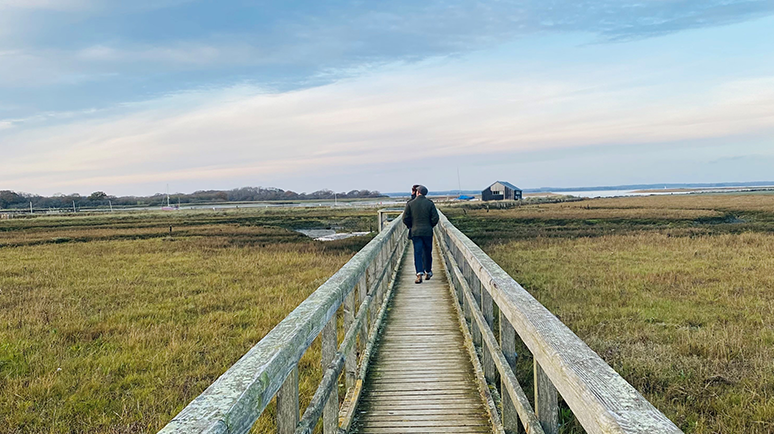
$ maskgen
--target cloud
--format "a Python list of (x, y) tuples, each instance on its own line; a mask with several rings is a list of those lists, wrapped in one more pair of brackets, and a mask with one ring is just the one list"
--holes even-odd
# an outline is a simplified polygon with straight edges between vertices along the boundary
[[(315, 88), (276, 94), (249, 87), (176, 95), (135, 107), (131, 114), (70, 123), (62, 126), (7, 133), (1, 142), (0, 183), (9, 188), (46, 192), (78, 187), (84, 191), (177, 181), (203, 188), (212, 180), (252, 180), (251, 184), (270, 185), (272, 180), (289, 176), (323, 179), (332, 166), (344, 173), (365, 165), (397, 166), (415, 160), (483, 155), (511, 155), (529, 151), (605, 145), (638, 145), (752, 135), (771, 135), (774, 125), (774, 77), (737, 80), (702, 89), (678, 91), (668, 86), (629, 86), (613, 71), (610, 76), (578, 75), (578, 71), (560, 72), (539, 78), (524, 76), (503, 79), (441, 62), (418, 67), (397, 65), (386, 71)], [(672, 95), (653, 100), (653, 93)]]
[[(774, 14), (774, 2), (767, 0), (602, 0), (579, 2), (573, 0), (474, 2), (440, 0), (384, 2), (330, 2), (299, 5), (279, 4), (251, 5), (228, 2), (201, 4), (187, 0), (113, 2), (105, 0), (3, 0), (0, 6), (24, 14), (5, 13), (9, 35), (3, 39), (0, 32), (0, 45), (18, 52), (11, 59), (11, 71), (3, 73), (0, 82), (19, 84), (28, 75), (27, 85), (38, 82), (43, 70), (54, 76), (101, 79), (107, 69), (126, 78), (186, 69), (222, 70), (247, 65), (257, 68), (273, 65), (299, 69), (299, 82), (320, 71), (350, 70), (364, 64), (423, 59), (478, 50), (529, 35), (551, 33), (581, 32), (597, 36), (599, 41), (629, 40), (677, 32), (682, 30), (723, 25)], [(48, 14), (30, 14), (28, 10), (51, 9), (72, 17), (63, 21)], [(42, 82), (62, 81), (50, 78)], [(67, 31), (74, 26), (78, 32)]]
[(17, 10), (46, 10), (63, 11), (83, 9), (93, 2), (86, 0), (0, 0), (0, 11)]

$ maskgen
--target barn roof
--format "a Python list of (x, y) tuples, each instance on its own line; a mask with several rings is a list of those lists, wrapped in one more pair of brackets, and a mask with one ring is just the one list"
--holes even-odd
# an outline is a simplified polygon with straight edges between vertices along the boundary
[(499, 183), (513, 190), (516, 190), (521, 191), (521, 189), (508, 182), (502, 181), (495, 181), (497, 182), (493, 183), (488, 187), (490, 187), (496, 183)]

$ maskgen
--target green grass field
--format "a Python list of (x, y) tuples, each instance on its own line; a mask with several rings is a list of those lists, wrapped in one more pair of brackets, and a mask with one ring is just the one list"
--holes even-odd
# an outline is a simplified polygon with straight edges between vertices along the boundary
[[(593, 200), (519, 207), (505, 210), (448, 209), (449, 217), (545, 306), (555, 314), (686, 433), (774, 433), (774, 225), (774, 195), (694, 195)], [(521, 350), (521, 379), (531, 391), (530, 356)], [(582, 432), (566, 414), (562, 433)]]
[[(0, 426), (0, 433), (118, 433), (155, 432), (219, 376), (368, 241), (368, 236), (325, 243), (314, 241), (286, 228), (343, 226), (353, 229), (366, 229), (375, 219), (373, 212), (285, 210), (268, 212), (192, 213), (155, 213), (13, 220), (0, 222)], [(310, 400), (320, 378), (319, 348), (316, 344), (301, 362), (302, 403)], [(256, 424), (255, 432), (272, 432), (273, 422), (269, 413)]]

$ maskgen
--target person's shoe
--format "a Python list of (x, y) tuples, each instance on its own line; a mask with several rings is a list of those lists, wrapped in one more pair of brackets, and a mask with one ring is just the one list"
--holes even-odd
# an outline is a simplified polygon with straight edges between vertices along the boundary
[(422, 283), (422, 275), (423, 274), (419, 273), (416, 278), (415, 283), (418, 284)]
[(425, 280), (430, 280), (433, 275), (433, 273), (431, 272), (426, 272), (425, 275)]

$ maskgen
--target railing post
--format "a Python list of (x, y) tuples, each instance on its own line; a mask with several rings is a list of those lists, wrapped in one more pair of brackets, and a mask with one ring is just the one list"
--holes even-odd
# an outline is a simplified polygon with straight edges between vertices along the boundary
[[(377, 288), (375, 284), (376, 278), (376, 264), (377, 260), (375, 257), (367, 268), (366, 277), (366, 289), (368, 296), (376, 292)], [(375, 295), (374, 295), (369, 307), (367, 332), (366, 336), (369, 336), (377, 317), (376, 312), (377, 314)]]
[(534, 363), (534, 380), (535, 402), (535, 414), (540, 422), (545, 434), (558, 434), (558, 393), (550, 379), (545, 373), (536, 360)]
[(299, 421), (299, 393), (298, 389), (299, 383), (299, 373), (297, 365), (290, 373), (277, 394), (277, 419), (276, 421), (278, 434), (293, 434)]
[[(473, 294), (475, 300), (478, 304), (480, 309), (480, 293), (476, 293), (476, 288), (471, 284), (472, 280), (472, 270), (464, 257), (463, 257), (461, 262), (457, 263), (462, 267), (463, 275), (468, 286)], [(471, 321), (471, 333), (473, 342), (475, 346), (480, 347), (482, 346), (482, 333), (475, 321)]]
[(378, 253), (376, 260), (377, 267), (376, 268), (376, 276), (380, 276), (382, 277), (377, 286), (375, 290), (375, 294), (374, 301), (376, 302), (374, 311), (378, 313), (380, 307), (382, 302), (382, 298), (383, 290), (385, 282), (385, 277), (383, 273), (385, 265), (384, 256), (384, 247)]
[[(473, 285), (481, 295), (482, 312), (490, 330), (493, 330), (494, 321), (493, 320), (493, 301), (487, 290), (482, 286), (478, 276), (471, 272), (471, 278), (473, 282)], [(482, 361), (483, 369), (488, 383), (494, 384), (496, 380), (496, 368), (493, 357), (487, 346), (482, 345), (483, 360)]]
[[(515, 342), (515, 330), (500, 310), (499, 320), (500, 334), (500, 343), (501, 349), (511, 369), (515, 368), (516, 361)], [(501, 379), (502, 413), (502, 418), (504, 429), (507, 434), (515, 434), (519, 432), (519, 417), (510, 394), (506, 389), (504, 379)]]
[[(335, 314), (325, 326), (322, 331), (321, 337), (322, 341), (322, 369), (324, 373), (332, 361), (337, 351), (337, 317)], [(334, 387), (324, 407), (323, 414), (323, 434), (336, 434), (338, 429), (338, 387)]]
[[(361, 326), (358, 350), (359, 350), (359, 355), (363, 354), (365, 350), (368, 338), (368, 328), (369, 322), (367, 316), (366, 320), (361, 322)], [(357, 286), (358, 297), (358, 301), (357, 305), (361, 306), (367, 295), (367, 288), (366, 274), (364, 273), (361, 277)]]
[[(354, 324), (355, 316), (355, 308), (356, 288), (353, 288), (345, 298), (343, 307), (344, 317), (343, 325), (345, 335)], [(356, 379), (357, 364), (357, 360), (355, 356), (355, 346), (353, 345), (350, 350), (345, 356), (345, 368), (346, 388), (348, 390), (354, 387)]]

